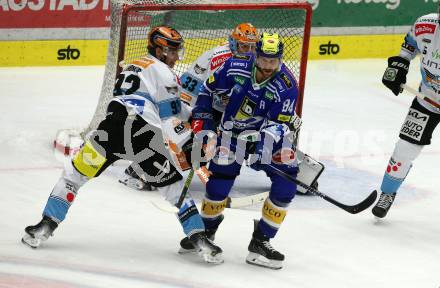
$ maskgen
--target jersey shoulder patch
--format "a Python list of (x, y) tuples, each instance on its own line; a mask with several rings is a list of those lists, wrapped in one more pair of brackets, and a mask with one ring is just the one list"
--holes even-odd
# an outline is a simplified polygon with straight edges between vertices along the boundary
[(143, 69), (144, 69), (157, 62), (153, 59), (148, 57), (143, 57), (138, 59), (131, 61), (130, 64), (131, 65), (135, 65), (142, 68)]
[(279, 76), (280, 78), (288, 89), (293, 87), (292, 81), (289, 78), (286, 73), (282, 72), (281, 72)]
[(252, 56), (248, 54), (237, 54), (233, 56), (233, 59), (236, 59), (248, 61), (252, 58)]
[(424, 15), (420, 17), (416, 20), (415, 24), (422, 23), (431, 23), (435, 24), (439, 23), (438, 18), (438, 14), (436, 13), (432, 13), (430, 14)]

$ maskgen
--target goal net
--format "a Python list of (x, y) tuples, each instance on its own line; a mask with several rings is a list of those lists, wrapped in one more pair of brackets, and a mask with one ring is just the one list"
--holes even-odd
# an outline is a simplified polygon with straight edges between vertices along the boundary
[(284, 43), (284, 53), (283, 60), (293, 73), (299, 85), (299, 99), (297, 103), (297, 114), (301, 115), (302, 110), (309, 38), (310, 37), (311, 17), (312, 10), (310, 5), (304, 2), (292, 0), (285, 0), (281, 3), (269, 0), (179, 0), (111, 0), (111, 23), (110, 40), (101, 94), (93, 118), (88, 126), (82, 134), (83, 137), (90, 131), (96, 128), (100, 121), (105, 117), (107, 105), (113, 96), (113, 91), (116, 74), (121, 70), (119, 63), (123, 60), (125, 63), (147, 54), (147, 34), (151, 27), (162, 25), (170, 25), (181, 33), (185, 41), (185, 56), (183, 60), (177, 63), (174, 69), (179, 76), (188, 68), (190, 64), (206, 51), (216, 46), (224, 44), (235, 26), (244, 22), (251, 22), (257, 29), (259, 34), (266, 32), (279, 33)]

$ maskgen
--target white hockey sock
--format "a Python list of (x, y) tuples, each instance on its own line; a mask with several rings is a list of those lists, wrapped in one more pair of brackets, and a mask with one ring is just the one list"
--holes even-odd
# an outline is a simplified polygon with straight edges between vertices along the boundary
[(424, 146), (420, 145), (413, 144), (401, 139), (400, 138), (396, 144), (393, 154), (390, 159), (384, 175), (381, 187), (382, 192), (389, 194), (392, 193), (396, 193), (400, 186), (403, 182), (412, 166), (412, 162), (417, 158)]
[(75, 199), (79, 188), (83, 186), (89, 179), (85, 176), (79, 173), (73, 166), (70, 160), (65, 163), (65, 167), (60, 178), (53, 189), (50, 195), (46, 205), (43, 212), (43, 215), (47, 216), (59, 223), (65, 219), (68, 210)]

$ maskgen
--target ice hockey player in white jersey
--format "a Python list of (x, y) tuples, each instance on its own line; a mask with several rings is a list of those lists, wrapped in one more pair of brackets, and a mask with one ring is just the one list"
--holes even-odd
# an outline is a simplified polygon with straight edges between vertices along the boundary
[[(381, 186), (381, 194), (377, 204), (373, 207), (372, 212), (376, 217), (381, 218), (386, 216), (395, 198), (399, 188), (405, 179), (411, 168), (413, 161), (417, 158), (424, 146), (430, 144), (433, 132), (440, 121), (440, 110), (422, 99), (414, 98), (405, 120), (400, 130), (400, 135), (386, 169)], [(402, 45), (399, 55), (388, 58), (388, 66), (383, 76), (382, 83), (397, 96), (402, 91), (401, 84), (406, 83), (406, 78), (411, 60), (420, 54), (420, 69), (422, 78), (419, 89), (423, 93), (440, 103), (440, 63), (439, 59), (440, 43), (439, 13), (433, 13), (419, 17), (407, 34)]]
[[(117, 78), (114, 91), (115, 98), (109, 103), (106, 117), (98, 126), (76, 155), (68, 163), (50, 195), (43, 212), (43, 219), (36, 225), (26, 227), (22, 242), (34, 248), (50, 237), (58, 226), (65, 218), (81, 187), (91, 179), (98, 176), (110, 165), (120, 159), (133, 160), (133, 167), (145, 175), (149, 183), (153, 183), (172, 205), (176, 205), (184, 184), (181, 174), (178, 169), (180, 163), (175, 163), (164, 144), (168, 138), (161, 132), (170, 118), (187, 121), (190, 113), (180, 104), (178, 79), (172, 69), (178, 59), (182, 59), (183, 39), (175, 29), (165, 26), (159, 26), (151, 29), (148, 35), (148, 55), (127, 64)], [(198, 253), (207, 263), (222, 263), (222, 250), (207, 238), (203, 222), (193, 200), (187, 195), (177, 214), (185, 233), (197, 248)]]
[[(217, 46), (212, 49), (207, 51), (200, 56), (188, 69), (180, 78), (182, 90), (180, 96), (182, 101), (191, 107), (195, 105), (199, 90), (204, 81), (228, 59), (233, 55), (245, 53), (255, 53), (256, 42), (259, 36), (256, 28), (250, 23), (241, 23), (236, 26), (228, 37), (228, 42), (223, 45)], [(129, 166), (119, 181), (121, 183), (137, 190), (155, 190), (153, 186), (145, 180), (143, 175), (138, 175), (133, 167)], [(213, 102), (215, 114), (218, 123), (219, 122), (225, 105), (224, 99), (220, 98)]]

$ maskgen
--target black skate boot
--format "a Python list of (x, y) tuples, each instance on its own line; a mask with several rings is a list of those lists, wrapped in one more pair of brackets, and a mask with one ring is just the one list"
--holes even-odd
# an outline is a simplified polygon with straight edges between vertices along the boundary
[(26, 244), (32, 248), (38, 248), (42, 241), (46, 241), (49, 237), (53, 235), (54, 230), (58, 227), (58, 224), (50, 218), (45, 215), (42, 220), (37, 224), (33, 226), (29, 226), (25, 228), (25, 234), (22, 239), (22, 243)]
[(157, 190), (157, 188), (152, 186), (147, 182), (142, 179), (136, 172), (131, 165), (124, 171), (124, 175), (119, 180), (120, 183), (125, 185), (131, 188), (136, 190), (153, 191)]
[[(187, 236), (180, 241), (180, 248), (178, 252), (180, 254), (194, 253), (197, 252), (192, 242)], [(216, 240), (215, 239), (215, 234), (218, 228), (218, 226), (214, 229), (206, 229), (205, 232), (206, 236), (212, 241)], [(224, 217), (223, 215), (220, 215), (218, 221), (218, 225), (223, 221)]]
[(223, 263), (222, 254), (222, 249), (214, 244), (211, 240), (207, 237), (205, 232), (200, 232), (192, 235), (189, 239), (192, 243), (193, 246), (197, 252), (197, 253), (205, 262), (215, 264), (219, 264)]
[(382, 192), (378, 201), (372, 210), (373, 215), (379, 218), (384, 218), (387, 214), (390, 208), (393, 203), (396, 196), (396, 193), (384, 193)]
[[(255, 229), (250, 243), (248, 248), (249, 253), (245, 261), (249, 264), (260, 266), (272, 269), (282, 269), (282, 263), (284, 260), (284, 255), (279, 252), (272, 247), (270, 243), (270, 238), (266, 237), (257, 229), (257, 225), (255, 225)], [(259, 223), (255, 220), (255, 224)]]

